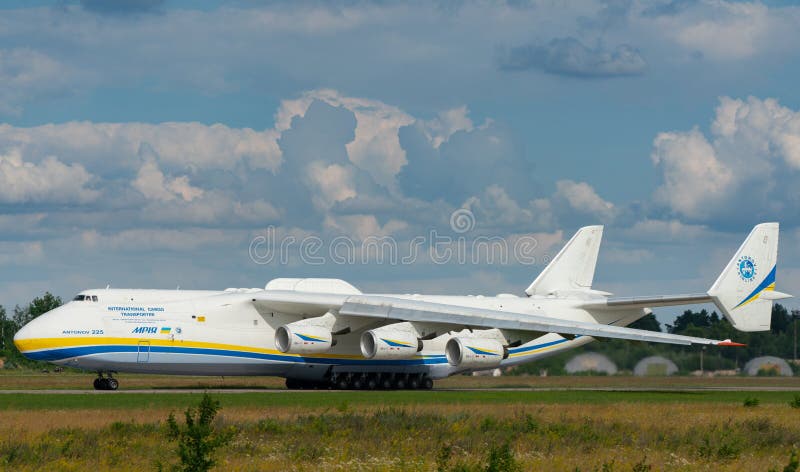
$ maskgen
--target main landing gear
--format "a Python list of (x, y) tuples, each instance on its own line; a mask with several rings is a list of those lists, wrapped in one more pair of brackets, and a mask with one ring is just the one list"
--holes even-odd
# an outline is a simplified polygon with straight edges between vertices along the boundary
[(286, 378), (286, 387), (290, 389), (327, 389), (350, 390), (414, 390), (418, 389), (429, 390), (433, 388), (434, 381), (426, 374), (373, 373), (372, 373), (336, 373), (327, 379), (318, 381)]
[(98, 377), (93, 381), (93, 386), (95, 390), (117, 390), (119, 386), (119, 381), (112, 377), (112, 373), (109, 372), (107, 377), (103, 377), (103, 373), (98, 371)]

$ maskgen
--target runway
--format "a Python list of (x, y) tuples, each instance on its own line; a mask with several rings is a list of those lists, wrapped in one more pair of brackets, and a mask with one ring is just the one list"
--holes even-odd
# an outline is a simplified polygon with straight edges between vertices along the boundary
[[(723, 392), (800, 392), (800, 387), (764, 386), (715, 386), (713, 387), (681, 387), (663, 388), (641, 387), (588, 387), (566, 388), (555, 387), (487, 388), (453, 388), (426, 390), (420, 390), (419, 393), (454, 392), (568, 392), (572, 391), (589, 392), (644, 392), (667, 393), (694, 393)], [(103, 395), (128, 394), (165, 394), (212, 393), (237, 394), (235, 393), (293, 394), (322, 395), (330, 393), (355, 392), (370, 392), (366, 390), (330, 390), (326, 389), (314, 390), (262, 389), (200, 389), (194, 388), (184, 389), (176, 388), (174, 389), (122, 389), (115, 391), (101, 391), (90, 389), (10, 389), (0, 390), (0, 395), (42, 395), (47, 394), (80, 395), (90, 394)], [(387, 392), (382, 390), (372, 390), (376, 394)], [(415, 391), (405, 390), (402, 392), (411, 393)]]

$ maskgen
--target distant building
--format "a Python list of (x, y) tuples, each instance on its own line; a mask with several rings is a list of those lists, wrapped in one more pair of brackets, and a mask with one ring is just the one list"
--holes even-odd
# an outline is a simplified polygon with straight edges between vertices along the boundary
[(635, 366), (633, 372), (637, 376), (666, 376), (675, 374), (678, 370), (677, 365), (672, 361), (666, 358), (659, 356), (650, 356), (639, 361)]
[(586, 372), (591, 372), (604, 373), (608, 375), (613, 375), (617, 373), (618, 369), (616, 365), (608, 358), (602, 354), (594, 353), (585, 353), (574, 356), (565, 366), (565, 370), (571, 374)]
[(745, 364), (743, 371), (746, 375), (754, 376), (759, 375), (768, 375), (791, 376), (793, 375), (793, 371), (787, 362), (783, 359), (772, 356), (763, 356), (752, 359)]
[(502, 375), (502, 371), (499, 367), (494, 369), (484, 370), (480, 371), (476, 371), (471, 374), (474, 376), (485, 376), (498, 377)]

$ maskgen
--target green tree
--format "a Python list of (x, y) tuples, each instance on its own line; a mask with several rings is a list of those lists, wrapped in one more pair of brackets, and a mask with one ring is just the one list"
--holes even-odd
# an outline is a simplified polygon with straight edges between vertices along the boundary
[(660, 322), (656, 319), (655, 315), (651, 313), (641, 318), (633, 323), (629, 326), (630, 328), (661, 332), (662, 330)]
[(175, 418), (174, 414), (170, 413), (167, 423), (170, 438), (178, 441), (178, 453), (181, 463), (174, 470), (189, 472), (197, 472), (208, 471), (215, 465), (216, 461), (213, 457), (215, 450), (231, 441), (235, 433), (233, 429), (218, 431), (213, 427), (213, 421), (220, 408), (219, 400), (213, 400), (206, 391), (203, 396), (197, 408), (188, 407), (185, 413), (185, 425), (179, 425)]
[(21, 327), (29, 321), (27, 311), (23, 309), (18, 305), (15, 305), (12, 317), (12, 321), (18, 328)]
[(27, 310), (28, 320), (31, 320), (37, 317), (62, 305), (63, 303), (61, 298), (50, 293), (51, 292), (46, 292), (43, 296), (34, 298), (28, 306)]
[(4, 307), (0, 304), (0, 356), (5, 356), (5, 352), (7, 343), (6, 338), (6, 333), (8, 329), (7, 325), (9, 320), (7, 318), (6, 311)]
[[(691, 310), (686, 310), (680, 315), (676, 319), (673, 325), (666, 324), (669, 333), (685, 333), (688, 331), (693, 331), (690, 327), (706, 328), (711, 326), (712, 318), (707, 311), (707, 310), (703, 309), (699, 312), (695, 312)], [(715, 315), (718, 320), (719, 317)]]
[(792, 316), (784, 306), (776, 303), (773, 306), (771, 321), (771, 332), (776, 334), (788, 332), (792, 326)]

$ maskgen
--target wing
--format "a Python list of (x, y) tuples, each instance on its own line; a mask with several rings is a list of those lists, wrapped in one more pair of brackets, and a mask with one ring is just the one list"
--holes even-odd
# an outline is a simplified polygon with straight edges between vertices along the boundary
[(349, 295), (275, 291), (266, 291), (250, 295), (253, 303), (262, 310), (311, 316), (331, 311), (340, 315), (391, 321), (411, 321), (447, 324), (459, 329), (466, 327), (492, 328), (542, 332), (551, 332), (563, 334), (634, 340), (684, 345), (696, 344), (713, 345), (736, 345), (728, 340), (722, 341), (703, 338), (670, 334), (595, 323), (564, 320), (550, 317), (445, 304), (375, 295)]

